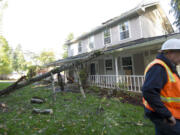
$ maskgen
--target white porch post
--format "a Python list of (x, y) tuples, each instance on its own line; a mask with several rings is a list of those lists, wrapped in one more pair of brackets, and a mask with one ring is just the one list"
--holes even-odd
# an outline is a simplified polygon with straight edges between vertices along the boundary
[(115, 67), (116, 79), (116, 83), (120, 82), (118, 80), (118, 57), (115, 57)]

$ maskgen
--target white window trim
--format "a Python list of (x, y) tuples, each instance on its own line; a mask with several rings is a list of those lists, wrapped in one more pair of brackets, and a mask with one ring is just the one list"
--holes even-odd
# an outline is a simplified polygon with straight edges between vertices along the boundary
[[(89, 36), (88, 41), (88, 47), (89, 51), (96, 49), (95, 48), (95, 36), (93, 35), (91, 36)], [(93, 37), (94, 39), (94, 43), (93, 48), (90, 48), (90, 38)]]
[(133, 76), (135, 72), (134, 65), (133, 54), (131, 55), (124, 55), (120, 57), (121, 59), (121, 67), (120, 65), (121, 70), (121, 72), (122, 70), (124, 75), (124, 71), (122, 67), (123, 67), (122, 59), (125, 57), (131, 57), (132, 63), (132, 74)]
[(129, 33), (129, 37), (124, 39), (120, 39), (120, 24), (123, 24), (121, 23), (119, 23), (118, 26), (118, 31), (119, 35), (118, 33), (119, 37), (118, 35), (119, 41), (123, 41), (127, 40), (131, 38), (131, 34), (130, 21), (129, 20), (127, 21), (122, 22), (124, 23), (127, 22), (128, 24)]
[[(106, 44), (104, 42), (104, 31), (102, 32), (103, 36), (103, 45), (106, 46), (112, 44), (112, 33), (111, 28), (109, 28), (110, 32), (110, 38), (111, 42)], [(105, 30), (105, 29), (104, 28), (104, 30)]]
[[(98, 64), (98, 61), (93, 61), (93, 62), (90, 62), (90, 66), (91, 64), (95, 64), (95, 72), (96, 74), (95, 75), (98, 75), (99, 74), (99, 64)], [(92, 68), (90, 67), (90, 68)], [(90, 70), (91, 70), (91, 69)]]
[(114, 64), (113, 57), (112, 56), (108, 58), (104, 58), (104, 68), (105, 74), (107, 74), (106, 65), (106, 60), (112, 60), (112, 73), (114, 73)]
[(143, 36), (142, 25), (142, 21), (141, 23), (142, 19), (142, 18), (140, 14), (139, 19), (140, 31), (140, 35), (141, 39)]

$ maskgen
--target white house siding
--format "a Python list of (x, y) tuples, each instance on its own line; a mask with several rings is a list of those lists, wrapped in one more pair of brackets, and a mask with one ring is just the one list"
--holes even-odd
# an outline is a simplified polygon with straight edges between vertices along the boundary
[(111, 36), (112, 44), (117, 44), (115, 43), (119, 42), (120, 38), (119, 27), (119, 25), (111, 28), (111, 33), (112, 35)]
[(104, 47), (103, 36), (103, 32), (101, 32), (95, 35), (94, 36), (95, 48), (94, 47), (95, 51), (97, 49), (103, 48)]
[(74, 43), (76, 44), (72, 44), (68, 46), (68, 57), (78, 55), (78, 43)]
[(104, 69), (104, 59), (100, 59), (98, 60), (99, 66), (99, 73), (100, 75), (104, 75), (105, 74)]
[(135, 17), (137, 18), (134, 18), (129, 21), (130, 27), (130, 31), (131, 33), (130, 32), (131, 40), (135, 40), (136, 39), (141, 38), (141, 29), (139, 17)]
[(144, 38), (149, 37), (163, 35), (164, 35), (166, 30), (163, 27), (162, 21), (163, 21), (162, 19), (158, 17), (158, 12), (159, 12), (158, 10), (153, 8), (151, 8), (147, 9), (147, 12), (141, 16), (142, 31), (144, 33), (142, 34)]
[(143, 53), (136, 53), (138, 54), (133, 54), (134, 67), (134, 71), (135, 73), (133, 74), (138, 75), (143, 75), (144, 73), (145, 65), (144, 67), (144, 62)]
[(81, 41), (82, 43), (82, 52), (80, 53), (84, 53), (89, 51), (89, 47), (88, 42), (89, 44), (88, 40), (90, 39), (86, 38), (88, 39), (85, 39)]

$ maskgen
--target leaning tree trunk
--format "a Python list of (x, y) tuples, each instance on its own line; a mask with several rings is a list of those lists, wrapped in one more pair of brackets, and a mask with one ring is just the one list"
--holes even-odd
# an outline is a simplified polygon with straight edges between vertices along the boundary
[(65, 64), (62, 66), (54, 69), (48, 72), (41, 75), (36, 76), (28, 80), (21, 81), (25, 78), (23, 76), (23, 79), (21, 78), (16, 82), (8, 87), (2, 90), (0, 90), (0, 96), (11, 93), (12, 92), (16, 90), (29, 85), (33, 83), (41, 80), (50, 76), (52, 75), (50, 74), (56, 74), (71, 68), (76, 67), (76, 65), (79, 65), (81, 63), (86, 62), (95, 58), (103, 54), (103, 52), (98, 52), (100, 51), (96, 52), (92, 54), (91, 54), (87, 57), (86, 55), (86, 58), (82, 58), (82, 60), (79, 60), (73, 63), (69, 64)]
[(69, 68), (72, 68), (73, 67), (72, 63), (71, 65), (67, 65), (56, 68), (48, 72), (38, 76), (32, 78), (28, 80), (20, 81), (16, 82), (8, 87), (2, 90), (0, 90), (0, 96), (11, 93), (12, 92), (16, 90), (17, 89), (19, 89), (26, 86), (38, 81), (39, 81), (50, 76), (52, 75), (50, 74), (55, 74), (65, 70)]
[(78, 78), (79, 88), (80, 86), (80, 91), (83, 96), (83, 98), (87, 98), (86, 97), (84, 90), (82, 86), (81, 77), (80, 79), (79, 73), (77, 67), (75, 67), (76, 74)]

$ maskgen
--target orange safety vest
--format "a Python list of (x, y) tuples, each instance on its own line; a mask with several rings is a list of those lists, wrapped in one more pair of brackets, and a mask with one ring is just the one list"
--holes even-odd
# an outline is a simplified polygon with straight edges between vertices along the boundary
[[(178, 76), (174, 73), (171, 70), (163, 61), (159, 59), (156, 59), (153, 61), (146, 67), (144, 75), (145, 73), (145, 76), (147, 72), (153, 65), (158, 64), (162, 65), (166, 70), (168, 78), (167, 83), (165, 85), (162, 89), (160, 93), (161, 101), (163, 102), (166, 107), (172, 114), (176, 119), (180, 119), (180, 80)], [(156, 111), (149, 105), (147, 101), (143, 98), (143, 103), (146, 108), (154, 112)]]

